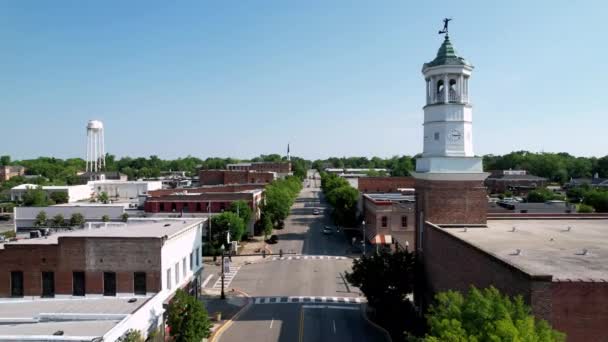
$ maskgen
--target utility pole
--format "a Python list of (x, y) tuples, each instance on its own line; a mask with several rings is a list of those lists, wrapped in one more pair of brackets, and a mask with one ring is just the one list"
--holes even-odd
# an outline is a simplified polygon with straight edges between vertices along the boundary
[(366, 255), (366, 238), (365, 225), (366, 225), (365, 221), (362, 221), (363, 233), (363, 241), (362, 239), (363, 247), (363, 255)]

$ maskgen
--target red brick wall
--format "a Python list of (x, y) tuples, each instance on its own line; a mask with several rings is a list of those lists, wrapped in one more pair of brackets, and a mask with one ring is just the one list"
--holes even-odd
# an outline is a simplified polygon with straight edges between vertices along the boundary
[[(58, 244), (38, 245), (13, 245), (7, 244), (4, 249), (0, 250), (0, 297), (10, 296), (10, 271), (22, 271), (24, 275), (24, 291), (26, 296), (40, 296), (42, 291), (41, 271), (51, 271), (55, 273), (55, 294), (72, 294), (72, 271), (85, 271), (86, 293), (97, 294), (103, 293), (103, 271), (117, 272), (117, 292), (124, 292), (132, 292), (133, 273), (139, 271), (146, 271), (148, 280), (147, 287), (150, 292), (160, 291), (160, 253), (161, 243), (160, 239), (150, 238), (102, 238), (64, 237), (59, 239)], [(124, 291), (128, 287), (132, 290)]]
[(556, 329), (567, 333), (569, 342), (573, 341), (590, 342), (592, 341), (603, 342), (608, 342), (608, 282), (604, 281), (596, 282), (584, 282), (577, 281), (573, 282), (554, 282), (552, 291), (553, 327)]
[[(528, 274), (441, 230), (432, 225), (426, 224), (423, 233), (423, 241), (421, 255), (424, 265), (427, 284), (427, 292), (422, 295), (428, 302), (436, 292), (454, 290), (465, 292), (473, 285), (479, 288), (484, 288), (492, 285), (503, 293), (511, 296), (522, 295), (525, 301), (532, 306), (533, 313), (538, 317), (551, 321), (551, 277), (532, 277)], [(450, 228), (456, 230), (462, 230), (462, 228)], [(486, 229), (484, 228), (468, 228), (472, 229)]]
[(199, 181), (201, 185), (212, 185), (223, 184), (224, 182), (224, 171), (222, 170), (201, 170), (199, 173)]
[(291, 163), (289, 162), (262, 162), (260, 163), (252, 163), (251, 168), (251, 170), (260, 171), (274, 172), (281, 173), (287, 173), (291, 172)]
[(397, 192), (397, 188), (414, 188), (415, 184), (415, 179), (412, 177), (359, 177), (358, 180), (358, 190), (363, 193), (378, 193)]
[(481, 181), (433, 181), (416, 179), (416, 186), (417, 212), (424, 211), (424, 220), (440, 225), (445, 224), (486, 224), (487, 202), (487, 197), (485, 188)]

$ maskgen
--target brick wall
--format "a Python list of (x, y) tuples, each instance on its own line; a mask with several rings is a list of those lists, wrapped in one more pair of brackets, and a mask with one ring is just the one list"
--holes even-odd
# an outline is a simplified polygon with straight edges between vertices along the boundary
[(378, 193), (397, 192), (397, 188), (414, 188), (415, 184), (415, 179), (412, 177), (359, 177), (358, 180), (358, 190), (363, 193)]
[(291, 172), (291, 162), (260, 162), (258, 163), (251, 163), (251, 170), (260, 171), (264, 171), (280, 173), (287, 173)]
[(486, 224), (487, 203), (486, 190), (481, 181), (433, 181), (417, 179), (415, 184), (417, 207), (417, 213), (424, 212), (424, 220), (440, 225), (445, 224)]
[(604, 281), (592, 282), (572, 281), (574, 282), (554, 282), (552, 288), (552, 304), (553, 318), (552, 323), (554, 328), (567, 333), (568, 341), (595, 342), (608, 342), (608, 282)]
[[(550, 307), (551, 295), (551, 276), (532, 277), (528, 274), (441, 230), (430, 224), (425, 224), (423, 232), (423, 242), (421, 255), (425, 270), (427, 286), (427, 292), (423, 293), (424, 302), (429, 303), (434, 294), (441, 291), (454, 290), (465, 292), (473, 285), (479, 288), (484, 288), (492, 285), (503, 293), (511, 296), (522, 295), (526, 303), (532, 306), (533, 313), (538, 317), (551, 321), (551, 311)], [(472, 229), (486, 229), (484, 228), (468, 228)], [(450, 228), (461, 230), (463, 228)]]
[(147, 289), (151, 292), (160, 291), (160, 256), (161, 240), (156, 238), (104, 238), (60, 237), (57, 244), (7, 245), (0, 252), (0, 297), (10, 296), (10, 271), (22, 271), (24, 276), (24, 295), (29, 296), (40, 296), (42, 291), (41, 271), (54, 271), (55, 283), (55, 294), (72, 294), (72, 271), (84, 271), (86, 291), (89, 294), (103, 294), (103, 271), (117, 272), (117, 292), (133, 292), (133, 272), (144, 271), (147, 275)]
[(199, 183), (202, 185), (211, 185), (224, 184), (224, 171), (222, 170), (203, 170), (199, 171)]

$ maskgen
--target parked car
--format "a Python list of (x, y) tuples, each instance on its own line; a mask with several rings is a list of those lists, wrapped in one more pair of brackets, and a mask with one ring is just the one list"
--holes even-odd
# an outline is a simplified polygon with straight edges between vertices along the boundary
[(274, 244), (278, 242), (278, 236), (276, 235), (271, 235), (269, 239), (268, 238), (267, 243), (272, 244)]
[(328, 235), (333, 233), (333, 229), (329, 226), (324, 226), (323, 231), (322, 229), (323, 234), (324, 234)]
[(313, 211), (313, 215), (319, 215), (320, 214), (320, 210), (315, 208)]

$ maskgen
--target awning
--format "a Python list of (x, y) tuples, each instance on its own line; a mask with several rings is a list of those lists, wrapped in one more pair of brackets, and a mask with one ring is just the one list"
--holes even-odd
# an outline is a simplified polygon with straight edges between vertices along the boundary
[(370, 233), (372, 234), (368, 234), (368, 241), (372, 244), (391, 244), (392, 242), (392, 236), (387, 234), (378, 234)]

